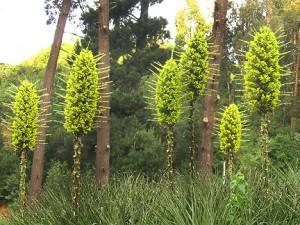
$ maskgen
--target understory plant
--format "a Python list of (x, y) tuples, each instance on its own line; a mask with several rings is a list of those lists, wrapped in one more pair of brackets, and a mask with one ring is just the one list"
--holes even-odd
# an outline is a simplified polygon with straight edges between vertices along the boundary
[(97, 63), (91, 51), (83, 49), (76, 57), (72, 66), (67, 83), (64, 113), (65, 119), (64, 126), (66, 130), (74, 135), (73, 158), (73, 169), (72, 174), (73, 178), (72, 197), (74, 211), (74, 216), (77, 217), (79, 211), (80, 189), (80, 173), (81, 153), (83, 144), (82, 141), (82, 136), (88, 133), (93, 129), (94, 125), (99, 97), (99, 83)]
[(195, 104), (198, 98), (204, 94), (207, 84), (209, 77), (209, 66), (208, 59), (209, 61), (208, 44), (203, 29), (198, 27), (194, 35), (188, 42), (187, 48), (183, 54), (181, 55), (180, 64), (182, 70), (182, 78), (189, 102), (189, 118), (190, 140), (189, 146), (190, 158), (190, 171), (192, 175), (194, 174), (196, 169), (195, 166), (196, 153), (195, 136)]
[(167, 163), (167, 169), (168, 179), (171, 185), (174, 183), (174, 172), (173, 168), (174, 148), (174, 127), (179, 120), (181, 112), (181, 79), (180, 70), (177, 63), (174, 59), (169, 59), (160, 70), (157, 76), (157, 80), (155, 86), (155, 95), (154, 99), (156, 118), (159, 123), (166, 129), (166, 137), (167, 145), (166, 143)]
[(274, 110), (278, 105), (280, 101), (280, 95), (281, 83), (280, 79), (281, 75), (281, 67), (279, 63), (280, 58), (279, 43), (275, 35), (269, 27), (263, 26), (259, 31), (255, 33), (254, 38), (249, 44), (249, 49), (246, 55), (246, 61), (244, 67), (245, 74), (244, 75), (245, 97), (249, 105), (260, 117), (260, 139), (262, 162), (262, 168), (263, 174), (262, 178), (265, 185), (268, 185), (269, 181), (270, 160), (269, 155), (269, 137), (268, 133), (270, 120), (270, 116)]
[[(275, 175), (270, 184), (270, 197), (273, 201), (264, 201), (262, 197), (265, 193), (261, 187), (261, 182), (257, 178), (259, 174), (253, 171), (249, 174), (237, 174), (230, 184), (235, 195), (230, 194), (224, 186), (220, 177), (215, 176), (207, 183), (200, 179), (195, 179), (195, 184), (192, 192), (190, 185), (186, 180), (186, 176), (176, 176), (177, 183), (173, 190), (167, 187), (162, 179), (156, 182), (141, 176), (137, 177), (133, 175), (119, 176), (112, 176), (109, 188), (98, 190), (94, 177), (90, 175), (87, 177), (83, 175), (82, 190), (82, 205), (79, 217), (75, 224), (72, 220), (72, 203), (67, 189), (57, 186), (46, 187), (39, 202), (26, 210), (23, 218), (13, 212), (6, 222), (0, 224), (15, 225), (41, 224), (46, 225), (60, 224), (69, 225), (113, 224), (164, 225), (197, 225), (201, 224), (210, 225), (242, 225), (265, 224), (280, 225), (287, 224), (295, 225), (300, 223), (299, 200), (297, 196), (299, 189), (300, 173), (299, 169), (274, 170)], [(229, 199), (231, 204), (227, 204)]]
[(19, 193), (20, 209), (22, 215), (23, 213), (26, 201), (26, 175), (27, 155), (29, 151), (33, 151), (37, 141), (37, 137), (39, 124), (39, 108), (40, 98), (34, 84), (26, 80), (23, 80), (17, 90), (17, 91), (12, 104), (11, 107), (13, 115), (12, 114), (11, 129), (11, 142), (13, 146), (20, 156), (20, 174), (19, 189)]
[(227, 107), (226, 107), (222, 115), (219, 130), (219, 135), (220, 151), (224, 154), (226, 158), (226, 162), (228, 170), (228, 175), (229, 179), (231, 179), (233, 174), (233, 167), (234, 155), (240, 150), (242, 133), (242, 117), (237, 105), (233, 104), (231, 104)]

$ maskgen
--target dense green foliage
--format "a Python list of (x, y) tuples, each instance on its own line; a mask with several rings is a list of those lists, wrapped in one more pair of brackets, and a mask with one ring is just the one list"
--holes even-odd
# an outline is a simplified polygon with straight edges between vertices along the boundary
[[(82, 181), (82, 206), (78, 224), (102, 223), (107, 224), (276, 224), (299, 224), (298, 200), (300, 155), (299, 133), (291, 134), (289, 126), (290, 113), (289, 106), (276, 107), (279, 103), (279, 90), (291, 91), (289, 85), (278, 85), (281, 67), (274, 61), (279, 58), (278, 43), (268, 28), (264, 27), (255, 39), (251, 42), (253, 30), (258, 30), (264, 23), (266, 0), (256, 0), (246, 1), (238, 5), (232, 2), (229, 11), (224, 53), (224, 62), (220, 71), (219, 106), (229, 105), (233, 100), (239, 105), (238, 95), (234, 90), (245, 89), (234, 79), (238, 73), (245, 74), (245, 66), (241, 71), (238, 65), (244, 65), (244, 59), (240, 53), (248, 50), (250, 42), (250, 50), (246, 58), (246, 67), (254, 67), (246, 72), (247, 81), (251, 88), (247, 89), (249, 99), (254, 96), (254, 100), (250, 102), (251, 108), (260, 107), (255, 113), (249, 115), (250, 128), (246, 133), (248, 142), (239, 148), (238, 136), (235, 132), (236, 141), (229, 137), (230, 146), (223, 145), (222, 149), (240, 149), (234, 156), (235, 171), (244, 171), (233, 174), (229, 182), (223, 185), (221, 178), (224, 152), (216, 151), (214, 159), (214, 175), (210, 184), (196, 179), (193, 187), (189, 186), (190, 182), (186, 177), (177, 177), (173, 191), (167, 188), (165, 181), (159, 181), (165, 177), (166, 158), (164, 150), (166, 142), (164, 132), (152, 119), (143, 97), (147, 90), (144, 84), (155, 79), (151, 71), (152, 63), (164, 64), (170, 57), (173, 44), (167, 39), (170, 33), (166, 29), (166, 20), (162, 18), (141, 17), (141, 0), (110, 1), (110, 39), (111, 47), (110, 51), (112, 88), (111, 105), (111, 166), (112, 184), (99, 192), (93, 182), (96, 136), (93, 130), (82, 138), (82, 170), (89, 176)], [(54, 112), (50, 117), (47, 140), (45, 164), (45, 192), (39, 204), (28, 208), (23, 219), (15, 211), (8, 224), (76, 224), (72, 219), (72, 200), (69, 190), (72, 184), (71, 176), (73, 135), (66, 132), (61, 124), (61, 118)], [(208, 57), (206, 39), (210, 37), (210, 33), (195, 33), (195, 38), (186, 43), (183, 42), (192, 37), (196, 20), (201, 19), (200, 11), (190, 5), (196, 4), (196, 0), (189, 0), (189, 7), (183, 13), (177, 32), (182, 28), (182, 34), (177, 37), (175, 49), (185, 46), (187, 50), (182, 56), (186, 61), (182, 63), (188, 73), (184, 73), (186, 86), (197, 95), (203, 95), (208, 69)], [(12, 84), (16, 85), (25, 78), (40, 85), (49, 53), (48, 49), (16, 66), (0, 65), (0, 109), (2, 114), (5, 109), (2, 104), (7, 98), (7, 91)], [(273, 30), (283, 27), (285, 45), (281, 49), (288, 54), (280, 58), (282, 66), (289, 67), (295, 51), (293, 41), (295, 31), (299, 25), (299, 0), (271, 0), (273, 16), (270, 26)], [(10, 151), (10, 146), (4, 146), (0, 140), (0, 201), (12, 203), (16, 201), (18, 177), (17, 166), (18, 156)], [(173, 114), (174, 121), (178, 121), (172, 132), (172, 148), (174, 145), (174, 157), (172, 161), (173, 169), (184, 176), (188, 168), (188, 151), (191, 119), (185, 110), (180, 121), (177, 113)], [(261, 171), (254, 174), (248, 172), (260, 167), (259, 122), (257, 113), (273, 112), (268, 118), (269, 154), (272, 164), (268, 197), (262, 190), (260, 181)], [(96, 55), (97, 51), (98, 19), (98, 11), (93, 8), (87, 8), (81, 18), (84, 37), (82, 41), (84, 47), (88, 47)], [(65, 58), (70, 58), (70, 46), (62, 50), (57, 72), (65, 74), (64, 79), (70, 74)], [(195, 148), (199, 143), (199, 129), (201, 121), (201, 97), (199, 102), (195, 102)], [(134, 175), (124, 179), (117, 176), (121, 170)], [(54, 93), (60, 86), (65, 86), (64, 81), (56, 79)], [(151, 7), (162, 0), (142, 0)], [(227, 129), (223, 129), (225, 137), (234, 124), (230, 122)], [(52, 104), (60, 103), (60, 99), (54, 94)], [(288, 98), (282, 98), (282, 103), (287, 103)], [(291, 164), (295, 167), (294, 171), (288, 169)], [(81, 51), (81, 46), (77, 46), (76, 52)], [(171, 108), (177, 110), (177, 102)], [(141, 177), (135, 178), (137, 173), (141, 173)], [(275, 85), (270, 85), (271, 80), (275, 81)], [(189, 75), (196, 75), (190, 80)], [(282, 81), (289, 81), (287, 76)], [(257, 104), (262, 99), (264, 104)], [(30, 152), (29, 162), (32, 156)]]
[(12, 144), (17, 150), (24, 149), (29, 150), (33, 150), (37, 140), (37, 135), (39, 123), (39, 101), (40, 97), (38, 95), (34, 85), (28, 81), (24, 79), (21, 83), (17, 90), (14, 100), (12, 104), (13, 117), (11, 126), (12, 132)]
[(99, 100), (99, 87), (98, 89), (99, 82), (97, 65), (95, 60), (91, 51), (87, 50), (82, 50), (75, 60), (72, 66), (70, 74), (68, 78), (65, 101), (64, 116), (65, 114), (65, 122), (64, 126), (68, 132), (76, 134), (85, 134), (91, 131), (94, 126), (98, 100)]
[(280, 76), (281, 78), (279, 60), (280, 55), (279, 50), (279, 45), (277, 40), (274, 34), (269, 27), (262, 27), (259, 32), (255, 33), (254, 40), (250, 41), (250, 45), (249, 50), (246, 54), (245, 70), (245, 74), (244, 78), (245, 82), (245, 96), (248, 102), (253, 109), (254, 110), (261, 114), (269, 113), (273, 111), (275, 107), (279, 104), (280, 90), (281, 87)]
[(171, 126), (177, 123), (179, 119), (181, 111), (181, 101), (180, 103), (181, 97), (181, 74), (178, 65), (174, 59), (169, 59), (165, 64), (159, 72), (156, 83), (155, 99), (155, 103), (156, 117), (159, 123), (163, 125), (167, 125)]

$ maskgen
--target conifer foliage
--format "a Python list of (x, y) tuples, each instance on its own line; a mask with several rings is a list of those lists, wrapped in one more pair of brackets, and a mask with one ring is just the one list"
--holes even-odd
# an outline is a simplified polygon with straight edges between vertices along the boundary
[(73, 174), (73, 183), (72, 198), (74, 206), (74, 215), (77, 216), (79, 211), (80, 187), (80, 166), (82, 146), (82, 136), (91, 131), (94, 125), (99, 97), (99, 87), (98, 89), (99, 82), (97, 64), (95, 59), (91, 51), (83, 49), (76, 58), (72, 66), (67, 85), (65, 100), (65, 106), (64, 111), (65, 121), (64, 126), (66, 130), (74, 135), (73, 169), (72, 176)]
[(26, 173), (27, 157), (28, 151), (32, 151), (36, 145), (37, 139), (38, 130), (39, 122), (39, 104), (40, 98), (34, 85), (34, 84), (26, 80), (23, 80), (17, 90), (14, 100), (11, 106), (13, 114), (11, 125), (12, 135), (12, 144), (14, 148), (18, 151), (20, 155), (20, 171), (19, 194), (20, 208), (22, 215), (25, 206), (26, 200)]

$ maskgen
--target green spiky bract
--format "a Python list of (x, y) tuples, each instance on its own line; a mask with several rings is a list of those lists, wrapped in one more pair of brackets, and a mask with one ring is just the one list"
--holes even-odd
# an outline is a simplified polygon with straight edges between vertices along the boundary
[(245, 71), (244, 81), (245, 87), (245, 96), (250, 105), (252, 109), (260, 114), (264, 114), (271, 113), (274, 109), (279, 103), (280, 91), (281, 87), (280, 76), (281, 78), (280, 70), (281, 68), (279, 64), (280, 53), (279, 50), (279, 44), (274, 34), (270, 28), (266, 27), (262, 27), (254, 36), (254, 40), (250, 42), (250, 46), (249, 50), (246, 54)]
[(183, 70), (182, 77), (184, 83), (185, 83), (187, 91), (191, 94), (193, 98), (197, 96), (203, 95), (209, 78), (209, 59), (208, 44), (204, 32), (198, 28), (194, 35), (192, 39), (189, 40), (187, 50), (182, 54), (180, 63)]
[(224, 111), (221, 118), (219, 134), (220, 144), (220, 151), (227, 157), (228, 173), (230, 179), (232, 177), (233, 163), (233, 158), (235, 154), (239, 151), (241, 145), (242, 129), (242, 117), (237, 105), (233, 104), (230, 104)]
[(21, 214), (23, 214), (26, 200), (26, 172), (27, 156), (27, 152), (33, 150), (36, 144), (38, 131), (39, 121), (39, 104), (40, 98), (38, 94), (34, 84), (26, 80), (23, 80), (17, 90), (17, 91), (12, 104), (12, 110), (13, 114), (11, 126), (12, 134), (12, 145), (16, 150), (20, 152), (20, 173), (19, 194), (20, 206)]
[(97, 107), (97, 103), (99, 99), (99, 89), (98, 91), (99, 82), (97, 64), (95, 60), (91, 51), (84, 49), (80, 53), (76, 58), (72, 66), (71, 71), (67, 83), (67, 87), (65, 101), (65, 110), (64, 108), (65, 121), (64, 126), (68, 132), (75, 134), (86, 134), (91, 131), (94, 126), (95, 119)]
[(198, 96), (203, 95), (205, 91), (209, 77), (209, 59), (208, 44), (204, 32), (199, 27), (195, 33), (192, 39), (189, 40), (187, 49), (181, 56), (180, 63), (183, 70), (182, 75), (183, 82), (186, 86), (185, 90), (186, 90), (188, 97), (189, 95), (190, 107), (189, 125), (190, 129), (190, 144), (189, 148), (190, 152), (190, 171), (192, 175), (195, 173), (195, 160), (196, 156), (195, 137), (195, 122), (194, 124), (195, 116), (195, 102)]
[(80, 165), (82, 145), (82, 136), (93, 129), (97, 110), (97, 104), (99, 100), (99, 81), (97, 63), (91, 51), (83, 49), (76, 57), (71, 69), (67, 83), (64, 112), (65, 120), (64, 126), (68, 132), (74, 134), (73, 170), (73, 186), (72, 197), (74, 209), (74, 216), (77, 217), (79, 210), (80, 188)]
[(245, 97), (252, 109), (258, 113), (261, 117), (261, 147), (262, 159), (263, 181), (266, 186), (269, 182), (269, 171), (270, 163), (268, 145), (268, 129), (270, 120), (269, 117), (275, 108), (279, 103), (281, 84), (280, 78), (281, 76), (280, 72), (281, 68), (279, 64), (280, 57), (279, 44), (274, 34), (270, 28), (264, 26), (256, 34), (255, 32), (254, 40), (250, 42), (250, 47), (246, 55), (244, 83), (245, 87)]
[(181, 82), (180, 78), (181, 78), (179, 69), (177, 64), (174, 59), (169, 59), (165, 64), (161, 70), (158, 76), (156, 87), (155, 100), (155, 107), (157, 115), (157, 118), (160, 124), (168, 126), (172, 126), (178, 122), (180, 116), (181, 106), (180, 98), (181, 94)]
[(171, 185), (173, 185), (174, 179), (173, 162), (174, 140), (174, 136), (173, 129), (175, 124), (179, 121), (181, 110), (181, 76), (179, 67), (174, 59), (169, 59), (165, 64), (160, 71), (158, 75), (156, 84), (155, 93), (155, 109), (158, 122), (162, 125), (167, 128), (167, 166), (168, 178)]

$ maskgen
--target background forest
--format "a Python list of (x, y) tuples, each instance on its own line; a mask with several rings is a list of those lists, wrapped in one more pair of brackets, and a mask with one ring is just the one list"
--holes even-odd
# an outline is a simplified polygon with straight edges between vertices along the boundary
[[(75, 59), (74, 54), (79, 54), (82, 49), (90, 49), (96, 57), (99, 51), (98, 29), (99, 19), (99, 9), (97, 4), (88, 5), (85, 1), (73, 1), (69, 19), (80, 25), (83, 35), (74, 43), (62, 43), (58, 60), (49, 116), (45, 149), (43, 185), (41, 204), (27, 210), (24, 217), (19, 216), (17, 211), (19, 187), (19, 155), (10, 143), (10, 131), (1, 122), (0, 149), (0, 205), (10, 205), (13, 219), (6, 224), (90, 224), (94, 222), (104, 224), (300, 224), (300, 172), (300, 114), (299, 89), (300, 61), (300, 0), (246, 0), (241, 2), (229, 1), (228, 6), (222, 57), (219, 73), (218, 101), (216, 111), (217, 120), (214, 129), (214, 135), (218, 133), (217, 128), (224, 108), (232, 103), (239, 105), (247, 121), (240, 149), (234, 157), (234, 173), (229, 189), (222, 190), (223, 178), (223, 162), (227, 160), (220, 148), (217, 135), (213, 137), (213, 154), (212, 173), (214, 178), (210, 181), (205, 178), (194, 179), (192, 187), (188, 186), (190, 169), (190, 155), (189, 151), (191, 134), (189, 110), (184, 110), (179, 121), (174, 128), (174, 158), (173, 163), (176, 183), (175, 200), (171, 201), (172, 192), (167, 188), (169, 184), (163, 179), (166, 175), (167, 162), (165, 130), (153, 119), (153, 111), (149, 110), (147, 99), (151, 94), (148, 86), (155, 78), (154, 72), (158, 64), (164, 65), (172, 56), (175, 60), (180, 60), (190, 41), (200, 26), (206, 40), (212, 40), (213, 24), (208, 23), (201, 14), (201, 1), (193, 0), (186, 0), (186, 7), (178, 12), (176, 20), (176, 41), (170, 40), (170, 31), (166, 30), (167, 20), (161, 17), (149, 17), (149, 8), (160, 3), (164, 0), (110, 0), (109, 5), (109, 37), (110, 49), (108, 58), (110, 65), (110, 131), (109, 188), (101, 190), (97, 197), (88, 194), (97, 192), (97, 187), (94, 177), (97, 172), (96, 164), (97, 128), (83, 136), (81, 165), (82, 177), (82, 214), (76, 222), (67, 220), (72, 213), (67, 211), (59, 218), (55, 217), (59, 210), (72, 207), (67, 191), (72, 182), (71, 176), (73, 165), (73, 135), (67, 132), (62, 122), (59, 105), (62, 101), (60, 94)], [(252, 40), (254, 33), (265, 25), (269, 25), (281, 43), (281, 53), (280, 64), (285, 70), (285, 76), (281, 78), (282, 83), (280, 104), (271, 114), (269, 132), (269, 154), (272, 167), (272, 177), (277, 177), (270, 188), (270, 205), (263, 201), (264, 191), (255, 196), (260, 186), (258, 179), (261, 166), (261, 156), (259, 136), (260, 130), (259, 113), (249, 112), (242, 91), (243, 87), (240, 80), (245, 60), (245, 52), (249, 50), (248, 41)], [(37, 84), (38, 89), (42, 89), (51, 48), (49, 47), (16, 66), (0, 64), (0, 110), (3, 116), (8, 110), (6, 105), (12, 85), (19, 86), (20, 82), (25, 79)], [(203, 125), (204, 114), (203, 109), (204, 99), (207, 93), (198, 96), (194, 103), (195, 148), (199, 149), (201, 145), (200, 131)], [(57, 23), (62, 1), (45, 0), (45, 10), (49, 18), (48, 23)], [(30, 178), (34, 152), (29, 152), (26, 176)], [(72, 11), (76, 8), (82, 8), (81, 18), (73, 17)], [(92, 208), (102, 206), (99, 215)], [(230, 210), (222, 212), (231, 201)], [(249, 212), (239, 211), (250, 206)], [(251, 217), (260, 208), (256, 218)], [(28, 191), (30, 186), (28, 178), (26, 185)], [(250, 198), (257, 199), (249, 203)], [(158, 204), (154, 201), (159, 198)], [(205, 210), (205, 204), (209, 205)]]

